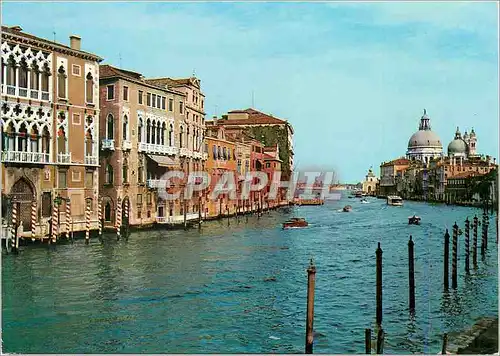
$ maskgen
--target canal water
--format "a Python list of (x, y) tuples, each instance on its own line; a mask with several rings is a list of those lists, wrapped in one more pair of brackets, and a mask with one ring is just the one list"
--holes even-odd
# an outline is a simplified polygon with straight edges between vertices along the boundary
[[(4, 352), (14, 353), (304, 353), (307, 269), (310, 258), (314, 258), (317, 270), (314, 328), (315, 332), (314, 353), (364, 353), (364, 328), (375, 328), (375, 251), (379, 240), (383, 251), (383, 326), (386, 332), (385, 352), (395, 354), (426, 353), (434, 354), (440, 351), (442, 333), (465, 329), (481, 316), (498, 316), (498, 275), (494, 217), (490, 217), (489, 248), (484, 259), (479, 255), (477, 269), (472, 268), (469, 277), (464, 272), (464, 236), (460, 236), (458, 289), (447, 294), (443, 293), (443, 234), (456, 220), (463, 230), (465, 218), (482, 213), (476, 209), (405, 201), (404, 207), (388, 207), (383, 200), (369, 198), (370, 204), (362, 204), (358, 199), (345, 199), (320, 206), (298, 207), (291, 212), (273, 211), (259, 219), (255, 217), (236, 219), (206, 222), (201, 231), (147, 231), (133, 233), (128, 241), (117, 241), (114, 235), (105, 236), (104, 243), (94, 240), (87, 246), (81, 241), (52, 248), (45, 246), (24, 247), (18, 256), (3, 254), (2, 259), (2, 336)], [(408, 291), (407, 243), (410, 233), (415, 241), (416, 314), (410, 317), (407, 309)], [(289, 216), (303, 216), (310, 222), (309, 228), (283, 231), (280, 224)], [(407, 217), (415, 213), (422, 218), (422, 226), (407, 225)], [(339, 211), (347, 202), (353, 206), (351, 214)]]

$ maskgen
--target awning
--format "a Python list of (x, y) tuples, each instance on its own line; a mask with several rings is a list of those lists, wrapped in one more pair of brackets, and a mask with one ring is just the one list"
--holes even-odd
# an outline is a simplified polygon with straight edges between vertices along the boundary
[(177, 167), (177, 163), (176, 160), (166, 156), (157, 155), (151, 154), (146, 155), (152, 160), (162, 167)]

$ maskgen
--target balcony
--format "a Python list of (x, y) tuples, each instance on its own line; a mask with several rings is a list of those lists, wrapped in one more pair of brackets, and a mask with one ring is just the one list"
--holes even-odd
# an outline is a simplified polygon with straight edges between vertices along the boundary
[(1, 157), (2, 162), (30, 163), (35, 164), (42, 164), (50, 162), (50, 155), (47, 153), (32, 152), (14, 151), (3, 151)]
[(102, 149), (105, 150), (105, 149), (114, 150), (115, 147), (114, 143), (114, 139), (103, 139), (102, 142)]
[(189, 152), (190, 151), (186, 148), (180, 148), (179, 152), (179, 156), (183, 157), (184, 156), (188, 156)]
[(160, 145), (148, 143), (140, 142), (139, 145), (139, 150), (140, 152), (153, 153), (157, 153), (164, 154), (173, 155), (177, 154), (178, 150), (176, 147), (172, 146)]
[(85, 161), (84, 159), (85, 165), (98, 165), (98, 157), (96, 156), (85, 156)]
[(67, 164), (71, 163), (71, 153), (58, 153), (57, 156), (57, 163), (62, 164)]
[(124, 140), (122, 143), (122, 150), (131, 150), (132, 146), (132, 145), (131, 141), (127, 140)]
[(7, 95), (11, 95), (15, 96), (16, 94), (16, 87), (14, 86), (7, 85), (6, 87), (7, 91)]
[(207, 160), (208, 158), (208, 153), (203, 153), (202, 158), (203, 160)]
[[(43, 91), (36, 89), (31, 89), (18, 87), (10, 85), (2, 85), (2, 94), (23, 97), (38, 100), (48, 101), (50, 96), (49, 97), (49, 92)], [(41, 94), (41, 99), (40, 97)]]
[(148, 188), (153, 188), (151, 189), (162, 187), (162, 186), (164, 187), (166, 186), (165, 181), (158, 179), (147, 179), (146, 184)]
[[(183, 223), (184, 221), (184, 215), (175, 215), (177, 216), (163, 217), (156, 217), (156, 222), (162, 224), (171, 223), (169, 224), (179, 223)], [(187, 213), (186, 216), (186, 221), (197, 220), (199, 219), (199, 213), (195, 212), (197, 213)]]

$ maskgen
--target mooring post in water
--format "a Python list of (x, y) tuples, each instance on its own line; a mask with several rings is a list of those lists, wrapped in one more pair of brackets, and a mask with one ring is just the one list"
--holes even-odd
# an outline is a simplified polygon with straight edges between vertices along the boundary
[(378, 246), (376, 252), (376, 321), (378, 325), (382, 325), (382, 252), (381, 246), (379, 241)]
[(445, 233), (444, 240), (444, 289), (448, 291), (449, 285), (449, 248), (450, 236), (447, 228)]
[(467, 217), (465, 221), (465, 270), (467, 274), (470, 272), (469, 260), (470, 248), (469, 244), (470, 234), (470, 223), (468, 217)]
[(486, 213), (483, 213), (482, 220), (482, 224), (481, 222), (482, 227), (481, 242), (481, 254), (483, 255), (485, 254), (486, 246), (486, 233), (485, 231), (487, 227), (486, 220)]
[(230, 224), (230, 219), (229, 208), (227, 204), (226, 203), (226, 207), (227, 223), (229, 227)]
[(486, 214), (485, 213), (484, 220), (484, 242), (485, 250), (487, 250), (488, 246), (488, 236), (489, 220), (489, 216)]
[(441, 354), (444, 355), (446, 354), (448, 339), (448, 334), (446, 333), (443, 334), (443, 338)]
[(415, 310), (415, 290), (414, 267), (414, 242), (412, 241), (412, 237), (410, 234), (410, 238), (408, 244), (408, 249), (409, 271), (409, 308), (410, 312), (414, 312)]
[(377, 348), (376, 353), (379, 354), (383, 354), (384, 345), (384, 341), (385, 335), (384, 330), (381, 328), (379, 328), (377, 336)]
[(199, 214), (198, 219), (198, 228), (201, 229), (202, 219), (202, 215), (201, 211), (202, 211), (201, 197), (201, 193), (199, 194), (198, 205), (198, 216)]
[(369, 328), (365, 329), (365, 354), (371, 354), (371, 330), (372, 329)]
[(312, 257), (307, 271), (308, 275), (307, 303), (306, 329), (305, 354), (313, 354), (313, 331), (314, 309), (314, 296), (316, 267), (314, 265)]
[(477, 267), (477, 237), (478, 223), (478, 219), (476, 215), (473, 220), (473, 248), (472, 252), (473, 256), (473, 263), (474, 267)]
[(452, 287), (453, 289), (457, 288), (457, 262), (458, 234), (458, 226), (455, 221), (455, 223), (453, 226), (453, 230), (452, 251)]

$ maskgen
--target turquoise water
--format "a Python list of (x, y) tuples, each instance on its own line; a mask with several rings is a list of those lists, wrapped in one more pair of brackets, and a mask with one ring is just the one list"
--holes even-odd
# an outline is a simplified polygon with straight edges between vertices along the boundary
[[(458, 289), (444, 295), (442, 285), (442, 245), (444, 230), (456, 221), (463, 228), (465, 218), (481, 211), (469, 208), (406, 202), (404, 207), (387, 207), (384, 201), (372, 198), (369, 204), (362, 204), (355, 198), (314, 207), (301, 207), (290, 213), (274, 211), (260, 218), (235, 219), (205, 223), (202, 230), (133, 232), (128, 241), (117, 241), (113, 235), (105, 236), (103, 245), (94, 239), (88, 247), (81, 241), (52, 248), (45, 246), (24, 247), (19, 256), (2, 255), (2, 335), (4, 352), (29, 353), (304, 353), (307, 274), (306, 269), (311, 256), (317, 266), (314, 327), (316, 333), (313, 353), (364, 353), (364, 328), (375, 328), (375, 251), (379, 240), (383, 250), (383, 326), (386, 332), (385, 353), (438, 353), (442, 332), (467, 329), (477, 317), (498, 315), (498, 276), (494, 218), (490, 218), (489, 249), (484, 260), (479, 256), (478, 268), (465, 277), (463, 235), (460, 239)], [(410, 233), (415, 241), (416, 314), (412, 318), (407, 311), (408, 289), (407, 244)], [(279, 224), (292, 215), (306, 217), (310, 224), (309, 228), (282, 231)], [(422, 226), (407, 225), (407, 217), (414, 214), (422, 217)], [(353, 205), (353, 213), (344, 213), (337, 211), (347, 203)]]

